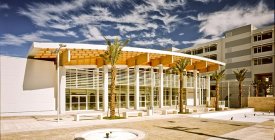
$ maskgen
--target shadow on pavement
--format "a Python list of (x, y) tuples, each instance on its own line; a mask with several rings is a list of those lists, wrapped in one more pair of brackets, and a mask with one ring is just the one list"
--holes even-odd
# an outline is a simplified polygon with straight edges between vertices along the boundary
[(204, 133), (198, 132), (192, 132), (192, 130), (196, 130), (200, 128), (190, 128), (177, 126), (175, 127), (167, 127), (155, 126), (157, 127), (165, 129), (176, 130), (176, 131), (180, 131), (188, 133), (200, 135), (212, 137), (223, 139), (230, 140), (238, 140), (238, 139), (226, 137), (218, 136)]

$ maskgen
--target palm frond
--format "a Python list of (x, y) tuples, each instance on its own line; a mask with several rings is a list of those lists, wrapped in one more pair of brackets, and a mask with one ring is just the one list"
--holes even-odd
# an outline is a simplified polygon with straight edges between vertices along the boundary
[(237, 80), (239, 81), (243, 81), (245, 78), (245, 74), (247, 73), (247, 69), (243, 68), (245, 69), (238, 70), (238, 69), (235, 71), (232, 72), (234, 73)]
[(225, 73), (224, 74), (225, 70), (224, 68), (223, 70), (219, 71), (215, 71), (211, 76), (213, 80), (219, 81), (224, 77)]
[(183, 59), (178, 60), (172, 68), (171, 66), (171, 70), (173, 70), (175, 72), (183, 73), (188, 64), (190, 64), (190, 59), (186, 58), (181, 58)]
[(113, 43), (111, 43), (111, 41), (105, 37), (103, 38), (105, 39), (107, 46), (108, 44), (107, 50), (102, 54), (99, 56), (103, 58), (105, 63), (110, 64), (113, 66), (114, 65), (115, 65), (118, 60), (120, 55), (122, 52), (122, 48), (128, 44), (129, 43), (129, 39), (125, 40), (126, 41), (121, 41), (117, 38), (115, 38)]

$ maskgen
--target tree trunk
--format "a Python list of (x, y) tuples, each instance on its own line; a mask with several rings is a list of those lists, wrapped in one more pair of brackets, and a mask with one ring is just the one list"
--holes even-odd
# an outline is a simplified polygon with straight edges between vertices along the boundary
[(259, 91), (259, 86), (257, 84), (255, 88), (256, 92), (256, 95), (254, 96), (258, 97)]
[(110, 116), (113, 120), (115, 117), (115, 105), (116, 107), (115, 96), (116, 96), (115, 94), (115, 90), (116, 74), (116, 66), (113, 65), (111, 68), (111, 91), (110, 95), (111, 93), (110, 108)]
[(180, 102), (179, 100), (180, 105), (179, 110), (180, 108), (179, 112), (182, 113), (183, 113), (183, 74), (181, 73), (179, 73), (180, 77), (179, 75), (180, 79)]
[(242, 107), (242, 81), (239, 81), (239, 105), (241, 109)]
[(216, 96), (215, 107), (217, 111), (219, 108), (218, 104), (219, 100), (219, 95), (220, 97), (219, 92), (219, 81), (216, 80)]

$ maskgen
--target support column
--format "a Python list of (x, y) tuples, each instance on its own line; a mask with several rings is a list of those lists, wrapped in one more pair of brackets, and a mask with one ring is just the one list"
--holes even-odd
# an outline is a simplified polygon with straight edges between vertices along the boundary
[(160, 81), (159, 86), (159, 107), (162, 108), (163, 108), (163, 88), (164, 90), (163, 79), (164, 79), (163, 76), (163, 66), (161, 63), (159, 66), (159, 83)]
[(193, 105), (196, 106), (198, 105), (198, 100), (197, 102), (198, 94), (197, 96), (198, 91), (198, 87), (197, 84), (198, 86), (197, 75), (197, 70), (194, 70), (193, 73), (193, 81), (194, 91), (193, 102), (194, 100)]
[(208, 74), (206, 77), (206, 90), (207, 88), (206, 93), (206, 105), (209, 106), (210, 106), (210, 89), (211, 91), (210, 86), (210, 77)]
[(126, 72), (127, 80), (126, 78), (127, 82), (127, 86), (126, 89), (127, 87), (126, 91), (127, 89), (126, 94), (126, 108), (129, 109), (130, 107), (130, 99), (128, 98), (130, 98), (129, 94), (131, 93), (129, 93), (130, 91), (129, 87), (130, 89), (130, 81), (129, 72), (129, 68), (126, 68)]
[(104, 113), (106, 111), (108, 111), (108, 67), (109, 66), (105, 65), (103, 67), (103, 109)]
[(198, 79), (197, 77), (198, 81), (198, 87), (197, 85), (198, 89), (198, 97), (197, 101), (198, 101), (197, 105), (201, 105), (202, 103), (202, 98), (201, 85), (200, 73), (198, 73)]
[(59, 80), (60, 79), (59, 83), (60, 89), (59, 88), (60, 93), (59, 102), (60, 100), (59, 104), (60, 108), (59, 109), (60, 114), (65, 114), (66, 108), (66, 69), (64, 67), (60, 67), (59, 70), (59, 75), (60, 73), (59, 78), (60, 76)]
[(172, 83), (173, 81), (172, 76), (174, 75), (170, 74), (169, 75), (169, 102), (170, 106), (174, 105), (172, 103), (172, 88), (173, 90)]
[(135, 66), (135, 85), (134, 90), (135, 88), (135, 94), (134, 92), (135, 96), (135, 99), (134, 104), (135, 104), (134, 108), (135, 110), (139, 110), (139, 92), (140, 88), (139, 83), (139, 66)]
[(95, 75), (96, 79), (96, 84), (97, 82), (96, 89), (96, 110), (99, 110), (99, 68), (96, 68), (96, 77)]
[(155, 83), (154, 70), (152, 66), (151, 68), (151, 72), (150, 70), (151, 74), (151, 94), (150, 92), (151, 96), (150, 95), (151, 99), (150, 97), (150, 103), (151, 107), (154, 107), (154, 91)]

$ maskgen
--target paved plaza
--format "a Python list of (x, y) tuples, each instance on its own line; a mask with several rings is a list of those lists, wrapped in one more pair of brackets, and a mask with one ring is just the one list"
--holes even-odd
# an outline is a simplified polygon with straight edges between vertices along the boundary
[(180, 114), (178, 115), (159, 115), (139, 117), (130, 117), (129, 119), (111, 120), (92, 120), (88, 119), (77, 122), (73, 120), (73, 116), (68, 115), (62, 116), (62, 120), (58, 123), (55, 121), (56, 116), (24, 117), (9, 117), (1, 119), (1, 140), (49, 140), (70, 140), (74, 139), (75, 134), (86, 131), (102, 128), (127, 128), (139, 130), (145, 132), (145, 139), (150, 140), (159, 140), (198, 139), (209, 139), (213, 140), (220, 139), (234, 140), (241, 139), (261, 139), (270, 140), (274, 139), (273, 131), (274, 125), (273, 120), (269, 119), (263, 122), (251, 122), (224, 120), (205, 118), (195, 118), (190, 115), (184, 114)]

